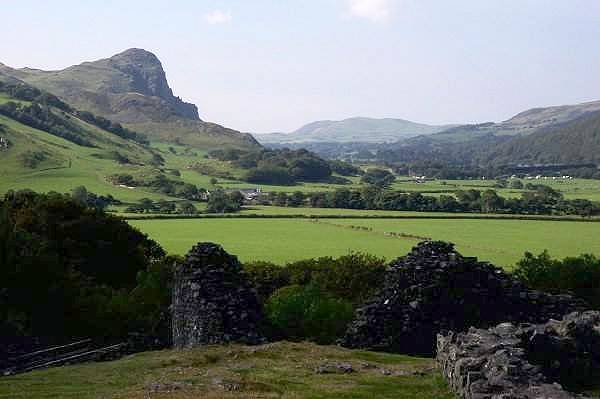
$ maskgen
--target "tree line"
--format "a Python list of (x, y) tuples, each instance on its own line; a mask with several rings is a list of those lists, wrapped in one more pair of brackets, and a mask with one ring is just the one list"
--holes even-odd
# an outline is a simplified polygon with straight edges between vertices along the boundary
[(524, 214), (549, 215), (568, 215), (591, 216), (600, 215), (600, 203), (582, 199), (565, 199), (561, 193), (545, 185), (532, 185), (533, 190), (522, 193), (520, 198), (504, 198), (492, 189), (482, 191), (473, 189), (456, 191), (455, 195), (426, 196), (419, 192), (406, 192), (385, 190), (373, 185), (369, 185), (360, 190), (340, 189), (328, 192), (303, 193), (298, 191), (291, 194), (285, 193), (269, 193), (260, 199), (263, 205), (288, 206), (295, 207), (308, 206), (318, 208), (332, 208), (432, 212), (462, 212), (485, 213)]
[(256, 151), (234, 149), (216, 150), (209, 153), (210, 157), (223, 161), (230, 161), (233, 166), (248, 170), (242, 179), (248, 182), (264, 184), (292, 185), (298, 182), (326, 182), (343, 184), (349, 183), (348, 179), (333, 175), (333, 173), (344, 176), (354, 176), (363, 173), (358, 167), (342, 161), (329, 161), (325, 160), (314, 153), (304, 149), (295, 150), (285, 149), (263, 149)]

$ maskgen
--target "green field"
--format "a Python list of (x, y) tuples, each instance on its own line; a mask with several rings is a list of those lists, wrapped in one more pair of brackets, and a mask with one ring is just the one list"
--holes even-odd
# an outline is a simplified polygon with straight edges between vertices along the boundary
[[(240, 215), (256, 215), (279, 216), (302, 215), (308, 217), (325, 217), (330, 216), (341, 217), (370, 217), (393, 218), (403, 218), (407, 217), (424, 218), (430, 217), (437, 218), (441, 218), (445, 217), (452, 218), (518, 218), (541, 219), (569, 219), (580, 220), (581, 216), (571, 215), (560, 216), (550, 215), (517, 215), (507, 214), (485, 213), (433, 212), (403, 211), (373, 210), (333, 208), (288, 207), (250, 205), (242, 208)], [(594, 216), (586, 219), (596, 219), (600, 220), (599, 216)]]
[[(509, 269), (528, 251), (538, 253), (547, 248), (553, 257), (562, 257), (584, 253), (594, 253), (600, 255), (600, 223), (561, 221), (408, 219), (321, 219), (317, 221), (308, 219), (233, 219), (222, 219), (130, 220), (132, 225), (147, 233), (171, 253), (184, 254), (196, 243), (202, 241), (213, 241), (221, 244), (231, 253), (239, 256), (242, 261), (257, 260), (266, 260), (280, 263), (317, 256), (338, 256), (354, 251), (362, 251), (392, 259), (407, 253), (421, 239), (391, 236), (390, 232), (455, 242), (460, 253), (489, 261)], [(372, 230), (358, 229), (351, 226), (370, 228)]]
[[(109, 194), (124, 201), (136, 201), (144, 197), (155, 199), (165, 198), (165, 196), (140, 189), (130, 189), (114, 186), (106, 180), (106, 176), (116, 173), (122, 173), (136, 170), (140, 167), (119, 165), (112, 160), (99, 158), (97, 154), (104, 154), (107, 150), (90, 147), (83, 147), (63, 139), (29, 127), (0, 115), (0, 123), (9, 128), (8, 133), (4, 133), (13, 145), (9, 150), (0, 152), (0, 194), (9, 190), (31, 189), (40, 192), (69, 192), (74, 188), (82, 185), (92, 192), (104, 195)], [(108, 150), (117, 149), (134, 159), (144, 159), (150, 156), (144, 148), (103, 132), (89, 125), (85, 125), (95, 140), (104, 142)], [(49, 154), (48, 159), (35, 169), (24, 168), (19, 161), (19, 155), (26, 150), (44, 151)]]
[[(409, 192), (421, 192), (428, 195), (439, 195), (444, 194), (449, 195), (458, 190), (466, 190), (471, 189), (480, 190), (493, 189), (497, 191), (499, 195), (508, 198), (518, 197), (527, 190), (522, 190), (506, 188), (494, 188), (496, 180), (484, 180), (480, 179), (468, 180), (432, 180), (421, 183), (417, 183), (412, 179), (405, 177), (399, 177), (392, 186), (393, 189)], [(547, 185), (561, 192), (566, 199), (586, 199), (596, 201), (600, 201), (600, 180), (584, 179), (558, 179), (554, 180), (550, 178), (546, 179), (542, 179), (520, 180), (525, 184), (530, 183)]]
[[(279, 342), (261, 346), (247, 347), (238, 345), (202, 347), (190, 350), (168, 350), (135, 354), (113, 362), (93, 363), (56, 368), (9, 377), (0, 378), (0, 399), (88, 399), (113, 398), (142, 399), (153, 398), (190, 399), (194, 398), (217, 399), (309, 399), (331, 399), (335, 398), (358, 399), (382, 398), (448, 399), (455, 398), (437, 369), (433, 360), (406, 356), (344, 349), (334, 346), (322, 346), (306, 343)], [(351, 364), (355, 373), (315, 373), (315, 368), (330, 362)], [(225, 389), (234, 385), (237, 389)]]

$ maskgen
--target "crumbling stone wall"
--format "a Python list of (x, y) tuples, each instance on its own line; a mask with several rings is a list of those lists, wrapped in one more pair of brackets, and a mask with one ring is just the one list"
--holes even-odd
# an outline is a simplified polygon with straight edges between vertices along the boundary
[(202, 345), (235, 342), (250, 344), (257, 344), (266, 342), (258, 330), (263, 317), (263, 313), (255, 292), (248, 281), (237, 258), (227, 253), (221, 246), (211, 243), (199, 243), (190, 250), (182, 264), (177, 267), (175, 271), (172, 304), (172, 330), (174, 347), (181, 348)]
[(539, 325), (524, 325), (516, 326), (510, 323), (504, 323), (488, 330), (472, 328), (467, 332), (440, 334), (437, 339), (437, 359), (443, 373), (452, 389), (463, 399), (537, 399), (541, 398), (564, 399), (584, 397), (566, 391), (563, 387), (574, 390), (584, 387), (587, 382), (600, 380), (600, 312), (589, 311), (569, 314), (560, 321), (552, 321)]
[(454, 250), (453, 243), (426, 241), (420, 243), (407, 255), (398, 259), (390, 264), (384, 287), (370, 300), (358, 309), (341, 342), (343, 346), (351, 348), (365, 348), (390, 352), (431, 356), (435, 353), (436, 335), (443, 330), (463, 331), (472, 326), (486, 328), (504, 322), (517, 322), (542, 323), (552, 318), (557, 319), (568, 313), (588, 309), (584, 302), (565, 295), (552, 295), (529, 289), (499, 268), (485, 262), (478, 262), (476, 258), (464, 257)]

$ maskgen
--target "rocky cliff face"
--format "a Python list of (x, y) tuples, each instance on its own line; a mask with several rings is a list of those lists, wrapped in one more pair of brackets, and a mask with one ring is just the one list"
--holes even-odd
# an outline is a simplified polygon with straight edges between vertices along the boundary
[(142, 49), (129, 49), (106, 60), (97, 61), (98, 63), (105, 64), (119, 71), (123, 74), (125, 79), (129, 80), (129, 91), (149, 96), (157, 97), (161, 99), (171, 107), (179, 115), (189, 119), (199, 120), (198, 110), (196, 105), (182, 101), (179, 97), (175, 97), (167, 81), (165, 72), (159, 59), (152, 53)]

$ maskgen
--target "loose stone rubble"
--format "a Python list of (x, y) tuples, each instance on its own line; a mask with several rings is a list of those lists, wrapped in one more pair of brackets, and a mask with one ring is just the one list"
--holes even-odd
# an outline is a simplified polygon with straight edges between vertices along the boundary
[(553, 318), (558, 320), (567, 313), (589, 309), (584, 302), (565, 295), (551, 295), (530, 289), (497, 267), (485, 262), (478, 262), (476, 258), (464, 257), (455, 251), (452, 243), (430, 241), (420, 243), (407, 255), (391, 263), (384, 286), (375, 297), (359, 308), (340, 343), (348, 348), (363, 348), (398, 353), (432, 356), (435, 352), (437, 334), (442, 331), (464, 331), (471, 327), (487, 328), (503, 322), (518, 322), (541, 323)]
[(585, 384), (600, 379), (600, 312), (596, 311), (569, 314), (560, 321), (551, 320), (547, 323), (538, 325), (523, 324), (518, 326), (506, 322), (488, 330), (472, 328), (467, 332), (440, 334), (437, 339), (437, 360), (452, 389), (463, 399), (538, 399), (542, 398), (563, 399), (584, 397), (566, 391), (563, 387), (573, 390), (581, 389)]
[(266, 339), (259, 333), (259, 326), (264, 317), (255, 292), (250, 285), (237, 258), (228, 254), (221, 246), (211, 243), (199, 243), (186, 255), (185, 260), (175, 271), (172, 304), (172, 323), (173, 345), (178, 348), (233, 342), (256, 344), (264, 343)]

